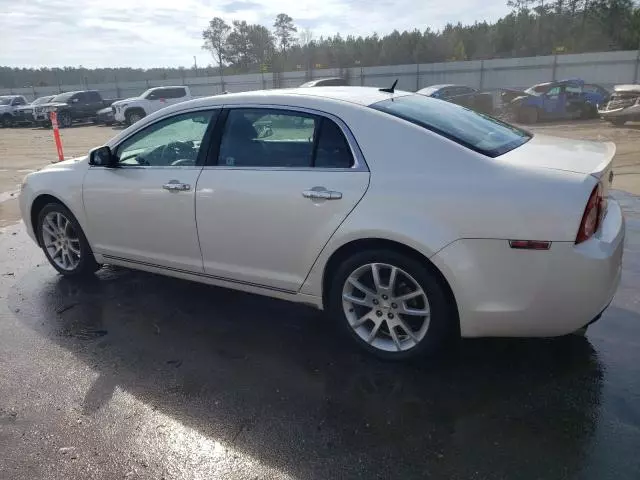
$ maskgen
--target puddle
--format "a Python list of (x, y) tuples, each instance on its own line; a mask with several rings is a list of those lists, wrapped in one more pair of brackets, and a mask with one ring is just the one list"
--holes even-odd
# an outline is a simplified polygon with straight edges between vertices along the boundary
[(17, 199), (19, 194), (19, 190), (14, 190), (16, 191), (8, 192), (0, 192), (0, 203), (13, 199)]

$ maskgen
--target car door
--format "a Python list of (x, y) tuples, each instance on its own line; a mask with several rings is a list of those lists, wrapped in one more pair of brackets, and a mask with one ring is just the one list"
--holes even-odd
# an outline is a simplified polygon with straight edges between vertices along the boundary
[(548, 90), (543, 97), (543, 108), (546, 118), (559, 118), (564, 114), (566, 105), (566, 96), (563, 86), (555, 86)]
[(90, 91), (86, 92), (87, 102), (86, 107), (87, 117), (93, 117), (97, 116), (97, 111), (104, 108), (104, 103), (100, 94), (96, 91)]
[(222, 279), (287, 291), (297, 291), (327, 241), (363, 196), (369, 181), (369, 172), (355, 141), (344, 124), (337, 118), (291, 108), (233, 108), (225, 112), (226, 120), (217, 130), (221, 141), (212, 145), (219, 150), (208, 155), (215, 165), (205, 166), (198, 183), (196, 195), (196, 216), (205, 272)]
[(119, 160), (117, 169), (91, 165), (84, 179), (83, 196), (88, 224), (88, 234), (97, 253), (123, 261), (147, 264), (202, 273), (202, 259), (198, 241), (195, 220), (195, 187), (204, 162), (209, 134), (217, 116), (217, 110), (198, 110), (165, 117), (133, 133), (112, 149)]

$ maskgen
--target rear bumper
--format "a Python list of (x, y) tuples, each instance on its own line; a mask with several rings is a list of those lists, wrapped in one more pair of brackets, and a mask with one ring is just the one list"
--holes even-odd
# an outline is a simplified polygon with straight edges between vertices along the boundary
[(463, 337), (497, 336), (502, 337), (544, 337), (568, 334), (586, 325), (596, 318), (611, 302), (620, 280), (625, 227), (621, 209), (617, 202), (609, 199), (609, 208), (601, 228), (591, 239), (578, 245), (571, 242), (554, 242), (548, 251), (511, 250), (506, 240), (486, 239), (461, 239), (448, 246), (432, 258), (450, 283), (458, 304), (461, 333)]
[(609, 119), (622, 118), (640, 118), (640, 105), (633, 105), (628, 107), (624, 107), (612, 110), (598, 110), (598, 114), (605, 120)]

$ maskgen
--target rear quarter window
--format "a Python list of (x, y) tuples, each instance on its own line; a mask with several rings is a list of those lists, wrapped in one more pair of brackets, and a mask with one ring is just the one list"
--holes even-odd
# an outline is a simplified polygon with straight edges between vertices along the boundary
[(450, 103), (440, 101), (420, 95), (409, 95), (386, 100), (370, 105), (374, 109), (392, 115), (422, 127), (477, 152), (490, 157), (497, 157), (527, 142), (533, 136), (525, 131), (484, 114)]

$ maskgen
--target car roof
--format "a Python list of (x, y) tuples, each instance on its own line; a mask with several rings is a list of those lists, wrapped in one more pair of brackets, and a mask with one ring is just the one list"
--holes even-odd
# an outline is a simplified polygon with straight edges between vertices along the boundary
[(377, 87), (338, 86), (336, 87), (299, 88), (285, 89), (252, 91), (213, 96), (196, 99), (189, 102), (182, 102), (194, 106), (221, 105), (225, 104), (244, 103), (268, 104), (272, 102), (285, 105), (295, 102), (299, 97), (310, 97), (320, 100), (328, 100), (341, 101), (366, 106), (391, 98), (413, 94), (409, 92), (396, 91), (392, 94), (380, 91)]

